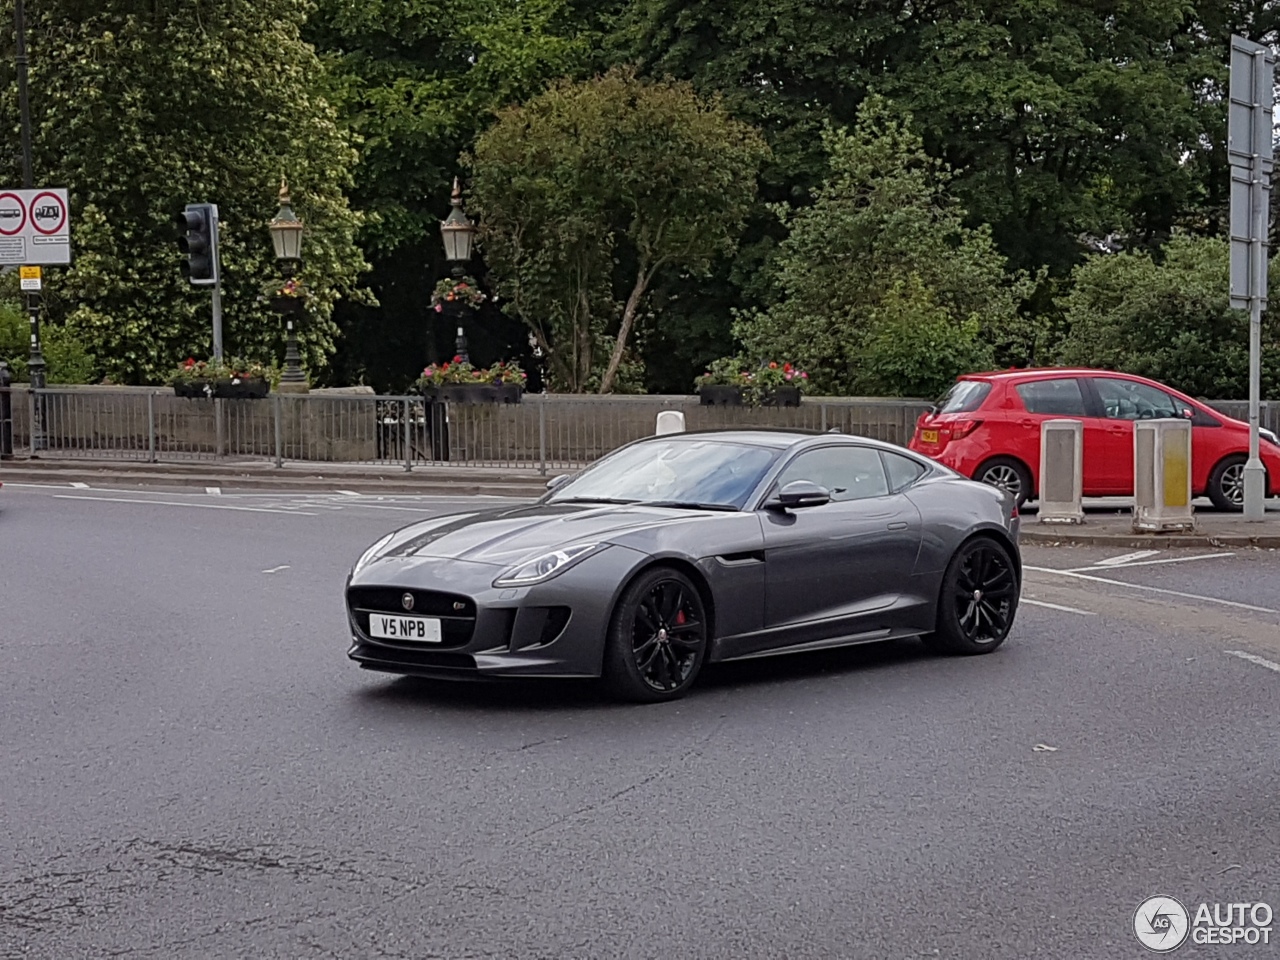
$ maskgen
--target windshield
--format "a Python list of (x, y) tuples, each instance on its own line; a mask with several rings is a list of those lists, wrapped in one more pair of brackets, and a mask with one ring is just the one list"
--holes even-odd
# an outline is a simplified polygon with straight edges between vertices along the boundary
[(624, 448), (598, 462), (580, 476), (567, 482), (553, 492), (546, 502), (672, 502), (741, 508), (781, 451), (732, 442), (671, 439), (650, 441)]
[(939, 403), (937, 413), (942, 414), (972, 412), (978, 408), (991, 390), (991, 384), (983, 381), (965, 380), (955, 383)]

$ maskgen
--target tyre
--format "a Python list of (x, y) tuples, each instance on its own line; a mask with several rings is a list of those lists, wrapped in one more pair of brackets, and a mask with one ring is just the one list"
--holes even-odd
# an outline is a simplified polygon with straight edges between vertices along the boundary
[(1032, 492), (1032, 479), (1029, 469), (1020, 461), (1011, 457), (997, 457), (983, 463), (975, 473), (973, 479), (1004, 490), (1013, 494), (1020, 509), (1030, 497)]
[(1012, 628), (1019, 598), (1019, 585), (1014, 563), (1008, 550), (1004, 545), (989, 537), (979, 537), (965, 543), (952, 558), (944, 575), (938, 603), (936, 632), (925, 639), (926, 645), (937, 651), (967, 655), (989, 653), (1001, 645)]
[(1211, 472), (1206, 493), (1217, 508), (1223, 510), (1242, 511), (1244, 498), (1244, 469), (1248, 458), (1243, 455), (1232, 455), (1221, 460)]
[(610, 692), (618, 698), (634, 702), (653, 703), (673, 700), (684, 696), (695, 680), (705, 658), (709, 634), (707, 613), (700, 593), (689, 578), (677, 570), (667, 567), (656, 567), (642, 573), (626, 587), (614, 611), (606, 641), (603, 677)]

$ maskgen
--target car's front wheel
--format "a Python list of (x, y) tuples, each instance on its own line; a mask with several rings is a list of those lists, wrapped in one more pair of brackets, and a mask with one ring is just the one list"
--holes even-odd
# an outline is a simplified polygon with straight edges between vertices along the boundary
[(613, 694), (629, 701), (651, 703), (673, 700), (683, 696), (692, 685), (705, 658), (709, 634), (707, 613), (700, 593), (687, 576), (671, 567), (656, 567), (642, 573), (626, 587), (616, 607), (607, 636), (604, 663), (604, 680)]
[(1013, 495), (1019, 508), (1032, 496), (1032, 477), (1026, 466), (1018, 460), (1011, 457), (996, 457), (982, 464), (975, 473), (973, 479), (1006, 491)]
[(978, 654), (991, 652), (1002, 644), (1012, 627), (1019, 598), (1018, 576), (1014, 562), (1007, 548), (995, 539), (983, 536), (969, 541), (960, 548), (952, 559), (944, 575), (938, 602), (936, 632), (923, 639), (930, 648), (957, 654)]

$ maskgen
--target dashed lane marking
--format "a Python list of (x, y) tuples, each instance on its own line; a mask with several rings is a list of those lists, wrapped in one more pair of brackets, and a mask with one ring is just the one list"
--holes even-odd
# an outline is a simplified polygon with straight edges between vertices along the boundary
[[(1131, 567), (1139, 567), (1151, 565), (1178, 563), (1201, 560), (1231, 557), (1237, 555), (1232, 552), (1219, 553), (1200, 555), (1128, 562), (1122, 564), (1114, 563), (1107, 565), (1114, 569), (1127, 569)], [(1068, 568), (1065, 572), (1078, 572), (1095, 571), (1106, 562), (1101, 560), (1099, 563), (1089, 567)]]
[(1225, 653), (1258, 665), (1276, 672), (1280, 674), (1280, 664), (1257, 655), (1245, 651), (1233, 650), (1229, 650)]
[(1087, 575), (1079, 572), (1026, 565), (1025, 570), (1055, 575), (1116, 586), (1128, 589), (1139, 590), (1203, 602), (1212, 603), (1235, 608), (1270, 614), (1280, 614), (1280, 610), (1179, 591)]
[(190, 508), (224, 510), (265, 513), (298, 516), (317, 516), (317, 514), (291, 510), (274, 509), (263, 507), (255, 507), (215, 504), (203, 504), (191, 502), (180, 502), (144, 499), (116, 498), (89, 496), (55, 495), (55, 499), (64, 499), (88, 501), (172, 506)]
[(1146, 550), (1105, 559), (1097, 561), (1095, 566), (1116, 566), (1123, 565), (1149, 557), (1158, 555), (1160, 551), (1154, 550)]
[(1094, 612), (1063, 605), (1023, 597), (1020, 602), (1026, 604), (1080, 615), (1091, 616), (1097, 615)]

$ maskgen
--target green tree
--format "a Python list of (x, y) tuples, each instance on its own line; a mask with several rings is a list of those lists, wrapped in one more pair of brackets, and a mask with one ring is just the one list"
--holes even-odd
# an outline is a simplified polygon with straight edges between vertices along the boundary
[[(71, 196), (73, 267), (51, 271), (51, 314), (84, 342), (114, 381), (153, 382), (184, 357), (210, 353), (209, 293), (191, 288), (180, 275), (173, 218), (187, 202), (210, 201), (220, 206), (226, 344), (229, 351), (263, 360), (282, 353), (281, 325), (262, 297), (277, 273), (266, 228), (282, 175), (289, 177), (297, 210), (309, 227), (304, 276), (314, 295), (301, 336), (312, 371), (321, 370), (334, 348), (333, 305), (354, 290), (365, 261), (353, 241), (360, 222), (343, 196), (357, 154), (321, 91), (322, 65), (298, 34), (310, 5), (306, 0), (211, 0), (197, 5), (173, 0), (54, 0), (29, 7), (36, 179), (68, 188)], [(0, 110), (4, 128), (17, 131), (16, 94), (11, 85)], [(16, 182), (18, 167), (10, 165), (9, 181)]]
[[(47, 366), (47, 381), (50, 385), (91, 383), (97, 379), (97, 369), (95, 360), (71, 331), (59, 326), (43, 325), (41, 329), (42, 350)], [(30, 343), (30, 326), (25, 307), (16, 297), (0, 298), (0, 359), (8, 364), (15, 382), (22, 382), (27, 380)]]
[[(370, 214), (370, 225), (359, 235), (373, 265), (369, 280), (380, 306), (343, 304), (337, 314), (349, 346), (335, 362), (352, 378), (364, 373), (381, 386), (400, 390), (431, 359), (452, 342), (452, 331), (430, 310), (431, 289), (448, 272), (437, 227), (449, 208), (450, 183), (460, 171), (459, 157), (495, 119), (495, 111), (540, 93), (549, 81), (566, 76), (583, 76), (599, 63), (598, 52), (608, 16), (607, 5), (577, 0), (372, 0), (319, 0), (305, 32), (330, 68), (329, 92), (347, 126), (363, 143), (351, 196), (354, 207)], [(472, 356), (509, 353), (510, 340), (525, 340), (518, 324), (487, 308), (469, 326)], [(484, 280), (483, 264), (477, 261), (473, 270)]]
[(646, 82), (620, 68), (595, 79), (580, 83), (562, 82), (522, 106), (508, 109), (478, 141), (471, 164), (474, 170), (472, 210), (479, 215), (486, 258), (513, 312), (529, 323), (564, 389), (581, 392), (598, 373), (600, 393), (611, 393), (648, 291), (660, 272), (696, 277), (705, 274), (716, 254), (732, 251), (755, 193), (756, 172), (767, 151), (757, 131), (729, 117), (717, 99), (699, 99), (686, 83)]
[[(1073, 288), (1062, 304), (1070, 332), (1060, 346), (1057, 357), (1064, 363), (1124, 371), (1157, 379), (1194, 396), (1236, 400), (1248, 396), (1249, 313), (1229, 308), (1229, 248), (1227, 240), (1179, 235), (1154, 255), (1146, 251), (1093, 255), (1075, 271)], [(1271, 310), (1264, 314), (1263, 396), (1280, 397), (1280, 322)], [(1270, 298), (1280, 296), (1279, 262), (1270, 267)]]
[[(815, 389), (836, 394), (914, 392), (990, 360), (1013, 362), (1029, 356), (1035, 349), (1038, 327), (1020, 316), (1018, 308), (1033, 286), (1023, 274), (1010, 277), (987, 229), (964, 226), (964, 210), (947, 194), (948, 172), (924, 152), (919, 137), (910, 131), (910, 117), (897, 117), (887, 100), (868, 98), (853, 132), (828, 127), (824, 135), (832, 170), (812, 206), (795, 210), (780, 205), (774, 209), (790, 231), (777, 256), (775, 278), (783, 297), (768, 310), (742, 313), (734, 331), (752, 355), (796, 361), (810, 372)], [(927, 351), (909, 372), (894, 341)]]

